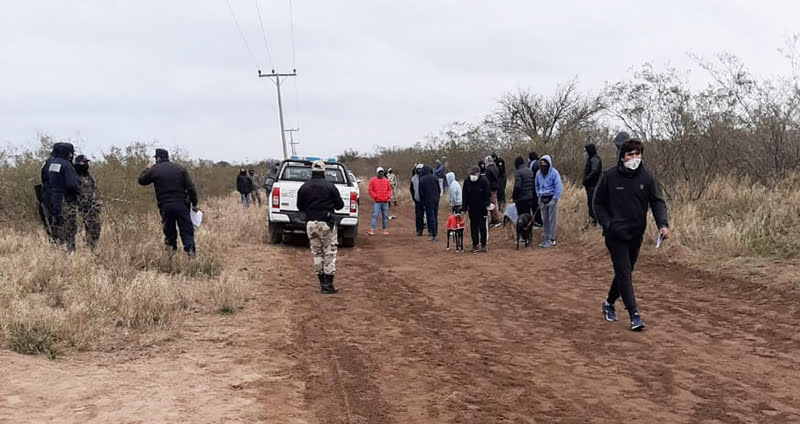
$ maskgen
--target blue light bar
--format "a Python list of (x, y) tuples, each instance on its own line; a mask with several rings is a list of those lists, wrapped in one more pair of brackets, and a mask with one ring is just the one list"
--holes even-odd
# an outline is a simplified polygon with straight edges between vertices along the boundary
[(325, 162), (330, 163), (334, 163), (336, 162), (335, 158), (326, 158), (314, 157), (296, 156), (294, 155), (289, 157), (289, 160), (306, 161), (311, 162), (319, 160)]

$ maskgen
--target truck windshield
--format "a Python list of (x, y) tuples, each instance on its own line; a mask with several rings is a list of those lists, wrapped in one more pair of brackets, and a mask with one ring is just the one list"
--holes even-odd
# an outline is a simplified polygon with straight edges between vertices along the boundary
[[(307, 181), (311, 179), (311, 170), (310, 165), (306, 165), (299, 163), (291, 163), (284, 167), (280, 180), (303, 182)], [(328, 166), (325, 171), (325, 179), (335, 184), (346, 184), (346, 181), (341, 171), (338, 166)]]

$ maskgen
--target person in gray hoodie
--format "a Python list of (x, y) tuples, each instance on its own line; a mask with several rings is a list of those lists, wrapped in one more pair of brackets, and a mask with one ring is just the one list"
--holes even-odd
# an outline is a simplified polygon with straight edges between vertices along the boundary
[(422, 163), (415, 165), (412, 175), (410, 186), (410, 191), (415, 207), (415, 227), (417, 236), (422, 236), (424, 225), (424, 215), (425, 211), (420, 197), (419, 184), (420, 172), (424, 166)]
[(445, 177), (448, 190), (448, 200), (453, 214), (461, 213), (462, 209), (462, 189), (455, 176), (454, 172), (448, 172)]

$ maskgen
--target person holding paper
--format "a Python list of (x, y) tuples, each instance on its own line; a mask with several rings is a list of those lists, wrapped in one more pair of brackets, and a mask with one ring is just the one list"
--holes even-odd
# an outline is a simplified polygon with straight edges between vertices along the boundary
[(194, 258), (196, 251), (194, 236), (194, 229), (190, 216), (190, 209), (197, 212), (198, 197), (193, 183), (187, 171), (181, 166), (169, 161), (168, 151), (160, 148), (155, 151), (155, 165), (148, 165), (146, 169), (142, 171), (138, 178), (138, 183), (143, 186), (153, 183), (159, 211), (162, 219), (162, 224), (167, 250), (171, 257), (177, 249), (177, 224), (184, 250), (189, 258)]
[(602, 227), (606, 245), (613, 263), (614, 275), (607, 299), (601, 307), (605, 319), (610, 322), (617, 321), (614, 304), (620, 296), (630, 316), (630, 329), (636, 331), (644, 329), (645, 325), (638, 311), (633, 290), (632, 274), (640, 249), (646, 227), (647, 207), (651, 209), (661, 236), (666, 240), (669, 236), (667, 208), (658, 183), (642, 163), (643, 144), (639, 139), (630, 139), (620, 146), (617, 164), (603, 173), (595, 190), (593, 201), (595, 217)]

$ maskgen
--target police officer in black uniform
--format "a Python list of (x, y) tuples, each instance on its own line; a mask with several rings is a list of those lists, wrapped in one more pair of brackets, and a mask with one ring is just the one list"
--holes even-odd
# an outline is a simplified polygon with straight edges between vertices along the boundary
[(58, 245), (65, 245), (69, 251), (75, 251), (76, 217), (77, 197), (79, 190), (77, 174), (73, 166), (74, 146), (69, 143), (55, 143), (50, 158), (46, 161), (41, 171), (42, 191), (42, 198), (47, 212), (51, 233), (51, 240)]
[(177, 238), (176, 223), (179, 230), (184, 250), (189, 258), (194, 258), (196, 250), (194, 239), (194, 229), (190, 216), (190, 204), (193, 211), (197, 211), (198, 198), (194, 185), (187, 171), (181, 166), (169, 161), (168, 151), (158, 148), (155, 154), (156, 165), (149, 165), (139, 176), (138, 181), (140, 185), (145, 186), (153, 183), (158, 206), (162, 220), (166, 246), (171, 256), (177, 249)]

